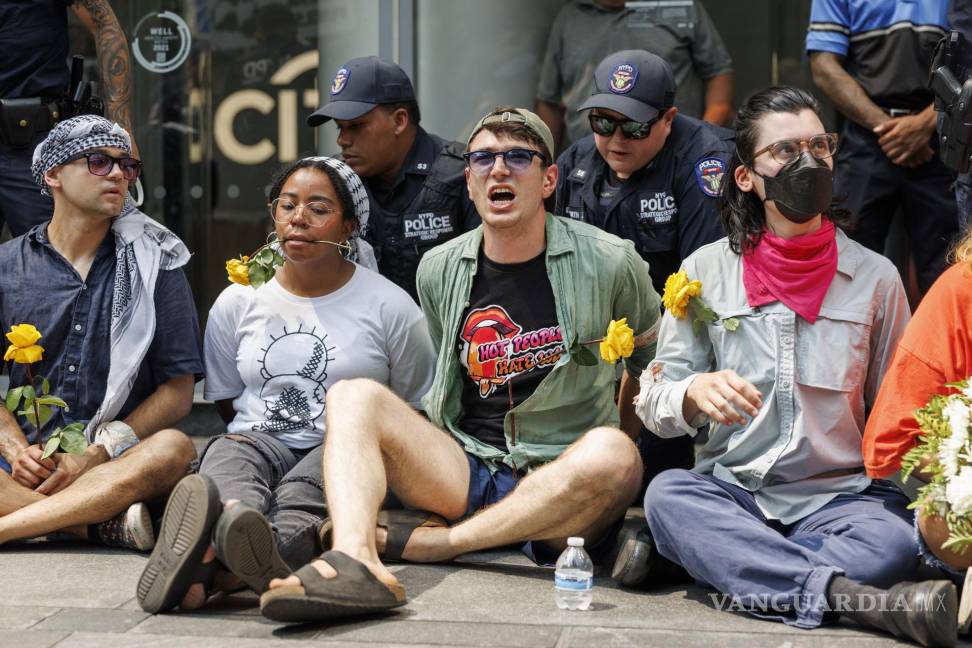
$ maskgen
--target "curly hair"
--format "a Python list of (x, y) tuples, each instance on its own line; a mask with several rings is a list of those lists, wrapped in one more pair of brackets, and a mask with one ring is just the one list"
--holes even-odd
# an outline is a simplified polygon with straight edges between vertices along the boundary
[[(754, 191), (745, 192), (740, 190), (734, 181), (737, 167), (750, 165), (760, 133), (760, 121), (766, 114), (782, 112), (796, 114), (809, 109), (820, 118), (820, 107), (814, 96), (805, 90), (787, 86), (771, 86), (751, 95), (738, 111), (735, 122), (735, 150), (725, 175), (726, 183), (719, 203), (720, 217), (731, 248), (737, 254), (749, 253), (759, 242), (765, 227), (765, 207)], [(840, 197), (835, 197), (830, 206), (822, 215), (843, 229), (848, 229), (850, 222), (850, 213), (839, 207)]]
[(351, 192), (344, 180), (336, 170), (326, 164), (323, 160), (315, 158), (302, 158), (282, 168), (275, 174), (268, 198), (270, 203), (279, 197), (286, 182), (292, 174), (301, 169), (312, 168), (324, 174), (330, 179), (340, 206), (343, 220), (352, 220), (358, 226), (358, 218)]

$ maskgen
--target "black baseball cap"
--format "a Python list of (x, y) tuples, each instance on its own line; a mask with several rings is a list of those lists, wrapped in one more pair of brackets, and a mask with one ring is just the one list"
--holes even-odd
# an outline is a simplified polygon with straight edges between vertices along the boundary
[(591, 96), (576, 110), (580, 111), (596, 108), (603, 108), (615, 111), (635, 121), (648, 122), (673, 105), (676, 86), (671, 68), (666, 61), (654, 54), (643, 50), (623, 50), (610, 55), (600, 62), (594, 72), (594, 89)]
[(394, 63), (372, 56), (352, 59), (339, 68), (336, 72), (330, 87), (330, 97), (327, 103), (307, 118), (308, 126), (316, 127), (332, 119), (348, 120), (357, 118), (379, 105), (415, 101), (415, 95), (410, 79), (404, 71)]

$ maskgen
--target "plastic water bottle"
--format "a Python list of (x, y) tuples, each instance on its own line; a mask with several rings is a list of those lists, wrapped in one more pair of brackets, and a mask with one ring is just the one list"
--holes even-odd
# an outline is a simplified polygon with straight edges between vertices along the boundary
[(568, 546), (560, 556), (556, 564), (555, 579), (555, 600), (558, 608), (572, 610), (587, 610), (591, 604), (593, 596), (592, 592), (593, 584), (593, 563), (584, 548), (584, 539), (579, 537), (569, 537)]

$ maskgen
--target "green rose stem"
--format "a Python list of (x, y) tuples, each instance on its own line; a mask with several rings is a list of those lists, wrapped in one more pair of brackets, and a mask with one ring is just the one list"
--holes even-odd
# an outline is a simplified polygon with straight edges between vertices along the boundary
[[(39, 448), (43, 451), (43, 445), (41, 427), (40, 421), (41, 421), (38, 402), (35, 396), (32, 404), (34, 409), (38, 443)], [(25, 367), (29, 383), (32, 388), (34, 388), (34, 380), (29, 362)]]

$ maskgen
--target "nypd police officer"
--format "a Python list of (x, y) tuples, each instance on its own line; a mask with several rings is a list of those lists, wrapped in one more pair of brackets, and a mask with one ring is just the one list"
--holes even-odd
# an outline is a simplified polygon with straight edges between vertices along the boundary
[(337, 142), (345, 161), (362, 179), (368, 191), (373, 214), (365, 238), (374, 246), (381, 273), (404, 289), (416, 300), (415, 275), (419, 260), (425, 251), (477, 226), (480, 219), (465, 189), (463, 146), (428, 133), (419, 126), (420, 114), (410, 79), (397, 64), (372, 57), (363, 57), (350, 60), (338, 69), (331, 84), (329, 102), (308, 118), (308, 125), (316, 127), (334, 118), (339, 131)]
[[(594, 91), (578, 110), (590, 110), (589, 123), (594, 133), (574, 143), (556, 160), (559, 172), (555, 214), (589, 222), (621, 237), (632, 240), (640, 256), (648, 262), (650, 276), (658, 293), (662, 295), (666, 278), (678, 269), (683, 259), (699, 247), (724, 237), (716, 204), (721, 191), (721, 181), (734, 147), (733, 132), (680, 114), (674, 106), (675, 82), (670, 66), (660, 57), (642, 50), (624, 50), (604, 58), (594, 71)], [(638, 444), (644, 463), (644, 486), (661, 471), (672, 468), (691, 468), (694, 464), (694, 449), (690, 436), (663, 440), (642, 427)], [(612, 576), (622, 584), (633, 585), (644, 579), (645, 563), (634, 559), (617, 561)]]
[(614, 53), (600, 62), (594, 73), (594, 92), (578, 109), (591, 111), (588, 116), (593, 134), (577, 141), (556, 160), (560, 170), (555, 213), (594, 224), (610, 232), (633, 241), (640, 255), (647, 261), (655, 289), (661, 294), (667, 277), (678, 269), (682, 260), (700, 246), (723, 237), (716, 204), (727, 163), (734, 148), (733, 132), (680, 114), (674, 103), (675, 83), (671, 68), (662, 58), (642, 50), (627, 50)]

